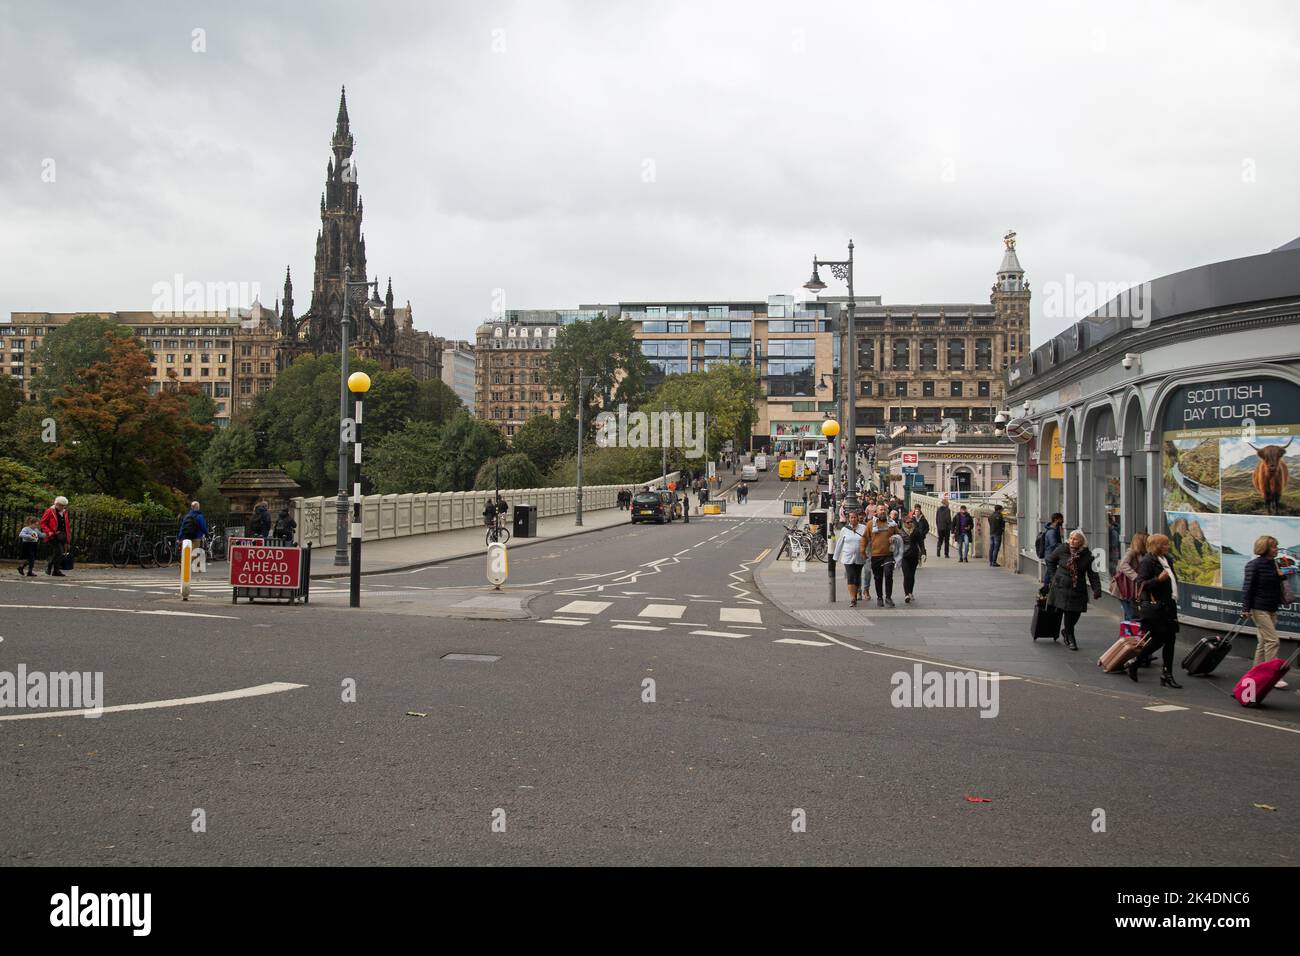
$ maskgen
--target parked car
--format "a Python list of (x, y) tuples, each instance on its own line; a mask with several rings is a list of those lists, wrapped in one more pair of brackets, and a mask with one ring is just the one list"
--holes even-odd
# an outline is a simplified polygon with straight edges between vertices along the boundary
[(751, 464), (742, 465), (742, 478), (747, 481), (754, 481), (759, 479), (758, 470), (756, 466)]
[(669, 523), (674, 519), (676, 507), (676, 494), (670, 491), (644, 492), (634, 496), (631, 508), (631, 523), (635, 524), (644, 521), (653, 521), (657, 523)]

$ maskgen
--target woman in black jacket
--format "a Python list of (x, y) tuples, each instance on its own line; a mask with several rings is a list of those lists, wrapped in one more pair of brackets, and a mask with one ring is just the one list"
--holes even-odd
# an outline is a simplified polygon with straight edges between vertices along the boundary
[(1075, 651), (1078, 647), (1075, 635), (1075, 627), (1081, 614), (1086, 612), (1088, 601), (1088, 585), (1091, 584), (1093, 600), (1101, 598), (1100, 576), (1093, 565), (1093, 554), (1088, 549), (1085, 535), (1078, 529), (1069, 535), (1068, 541), (1055, 549), (1047, 556), (1048, 603), (1063, 613), (1063, 636), (1066, 646)]
[(910, 515), (903, 523), (904, 548), (901, 562), (905, 599), (905, 603), (911, 603), (914, 599), (913, 595), (916, 571), (924, 546), (925, 534), (914, 517)]
[(1137, 594), (1135, 599), (1138, 610), (1138, 616), (1147, 635), (1147, 645), (1143, 653), (1129, 661), (1125, 668), (1130, 678), (1136, 682), (1139, 668), (1145, 659), (1150, 659), (1158, 651), (1162, 651), (1162, 664), (1161, 687), (1182, 688), (1174, 679), (1172, 670), (1176, 637), (1179, 627), (1177, 611), (1177, 582), (1168, 558), (1171, 542), (1165, 534), (1155, 534), (1147, 538), (1146, 552), (1138, 567)]
[[(1255, 665), (1281, 656), (1280, 643), (1276, 629), (1276, 612), (1283, 602), (1281, 573), (1276, 563), (1279, 544), (1276, 538), (1266, 535), (1258, 537), (1253, 550), (1256, 557), (1245, 566), (1242, 593), (1242, 617), (1250, 619), (1257, 628), (1258, 638), (1254, 659)], [(1287, 685), (1280, 680), (1274, 687), (1282, 688)]]

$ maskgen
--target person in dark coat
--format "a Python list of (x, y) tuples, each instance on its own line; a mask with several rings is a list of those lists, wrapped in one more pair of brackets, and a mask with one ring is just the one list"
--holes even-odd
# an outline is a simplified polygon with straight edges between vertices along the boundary
[(968, 563), (973, 541), (975, 526), (974, 518), (965, 505), (961, 505), (954, 521), (953, 530), (958, 546), (960, 563)]
[(903, 533), (904, 547), (901, 562), (905, 603), (913, 603), (914, 597), (915, 573), (925, 546), (925, 533), (916, 515), (912, 514), (903, 523)]
[(1179, 629), (1177, 610), (1178, 585), (1168, 558), (1171, 542), (1166, 535), (1157, 534), (1147, 537), (1146, 554), (1139, 563), (1137, 587), (1138, 615), (1147, 638), (1147, 645), (1143, 652), (1128, 663), (1125, 668), (1130, 678), (1136, 682), (1139, 668), (1158, 651), (1162, 651), (1162, 666), (1161, 686), (1182, 688), (1173, 678), (1173, 663), (1176, 635)]
[(1002, 541), (1005, 530), (1005, 519), (1002, 505), (995, 505), (993, 514), (988, 518), (989, 532), (989, 547), (988, 562), (990, 566), (997, 566)]
[[(1256, 540), (1253, 550), (1256, 556), (1246, 565), (1243, 579), (1241, 616), (1251, 620), (1257, 628), (1258, 638), (1254, 659), (1255, 664), (1280, 657), (1280, 643), (1276, 628), (1276, 613), (1283, 602), (1282, 587), (1282, 574), (1276, 562), (1280, 542), (1274, 537), (1265, 534)], [(1280, 680), (1274, 687), (1282, 688), (1287, 685)]]
[(936, 551), (936, 556), (950, 557), (949, 542), (952, 523), (952, 517), (946, 496), (936, 512), (936, 522), (935, 526), (937, 542)]
[(1070, 650), (1078, 650), (1075, 634), (1075, 626), (1081, 614), (1086, 612), (1088, 603), (1088, 586), (1090, 583), (1094, 601), (1101, 598), (1100, 576), (1093, 565), (1093, 554), (1087, 548), (1086, 538), (1082, 531), (1076, 530), (1070, 534), (1068, 541), (1051, 552), (1047, 559), (1048, 578), (1049, 582), (1048, 603), (1063, 613), (1063, 639)]

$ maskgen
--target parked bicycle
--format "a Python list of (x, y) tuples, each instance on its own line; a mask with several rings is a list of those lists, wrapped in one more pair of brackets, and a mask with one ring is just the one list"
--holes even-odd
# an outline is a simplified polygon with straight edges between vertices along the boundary
[(785, 549), (795, 561), (810, 558), (824, 563), (827, 559), (827, 546), (825, 538), (819, 534), (813, 534), (805, 528), (801, 528), (797, 525), (786, 526)]
[(497, 542), (504, 544), (508, 542), (511, 536), (509, 529), (498, 524), (488, 526), (486, 538), (486, 543), (490, 544)]
[(110, 547), (110, 562), (116, 568), (122, 568), (134, 563), (143, 568), (151, 568), (157, 565), (155, 542), (147, 541), (141, 532), (127, 532)]

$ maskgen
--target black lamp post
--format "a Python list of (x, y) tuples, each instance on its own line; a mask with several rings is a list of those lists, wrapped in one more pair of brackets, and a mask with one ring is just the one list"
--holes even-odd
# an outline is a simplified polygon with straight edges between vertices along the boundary
[(845, 384), (841, 391), (846, 411), (844, 422), (847, 432), (845, 456), (849, 467), (848, 484), (845, 499), (846, 509), (857, 509), (856, 416), (854, 393), (856, 345), (855, 326), (854, 261), (854, 244), (851, 239), (848, 244), (848, 258), (842, 261), (820, 260), (814, 256), (812, 275), (803, 288), (815, 293), (822, 291), (827, 287), (818, 275), (818, 268), (822, 266), (828, 267), (834, 277), (847, 283), (848, 298), (846, 330), (847, 336), (847, 348), (842, 351), (843, 380)]

